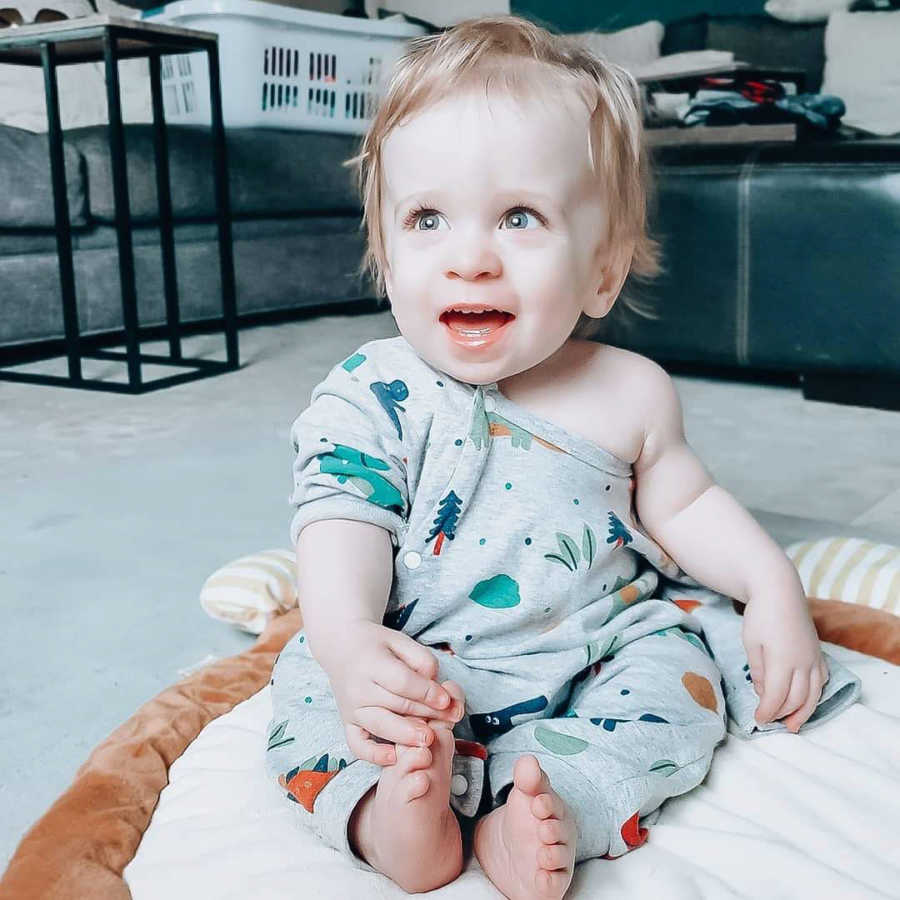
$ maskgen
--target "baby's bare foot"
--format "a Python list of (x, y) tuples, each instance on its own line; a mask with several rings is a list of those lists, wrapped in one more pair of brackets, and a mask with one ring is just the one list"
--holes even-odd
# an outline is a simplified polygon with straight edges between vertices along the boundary
[(555, 791), (533, 755), (524, 755), (517, 760), (514, 771), (514, 784), (509, 793), (505, 804), (485, 816), (477, 825), (474, 838), (474, 851), (486, 875), (509, 900), (560, 900), (566, 892), (573, 878), (576, 837), (576, 828), (573, 816)]
[(358, 804), (350, 823), (349, 834), (354, 850), (374, 868), (389, 877), (407, 892), (414, 893), (433, 890), (455, 879), (462, 870), (462, 844), (459, 824), (449, 805), (451, 770), (455, 743), (451, 723), (431, 718), (428, 722), (436, 737), (429, 748), (414, 748), (397, 745), (397, 763), (383, 768), (378, 784)]

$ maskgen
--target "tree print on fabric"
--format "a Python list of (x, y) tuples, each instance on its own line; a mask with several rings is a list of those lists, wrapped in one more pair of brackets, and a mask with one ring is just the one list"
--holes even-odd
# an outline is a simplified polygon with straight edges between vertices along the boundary
[(433, 520), (434, 526), (425, 541), (426, 544), (437, 536), (432, 555), (440, 555), (442, 545), (445, 537), (452, 541), (455, 537), (455, 532), (462, 502), (452, 489), (440, 502), (438, 516)]
[(349, 480), (360, 492), (365, 499), (379, 506), (402, 513), (404, 506), (403, 498), (398, 489), (377, 472), (390, 470), (389, 464), (383, 460), (346, 445), (335, 444), (333, 450), (317, 455), (321, 473), (334, 475), (341, 485)]
[(560, 549), (560, 553), (545, 553), (543, 557), (564, 566), (571, 571), (577, 569), (582, 556), (587, 564), (586, 568), (590, 569), (596, 554), (597, 541), (593, 531), (588, 524), (584, 523), (583, 527), (581, 553), (575, 541), (569, 535), (557, 531), (556, 536)]
[(414, 609), (419, 601), (419, 598), (416, 599), (393, 610), (387, 611), (384, 613), (382, 624), (387, 627), (398, 631), (402, 631)]
[(319, 793), (331, 779), (347, 766), (347, 762), (344, 758), (337, 759), (326, 753), (318, 757), (313, 756), (285, 774), (279, 776), (278, 783), (287, 792), (287, 796), (305, 808), (309, 813), (313, 813), (315, 801)]
[(606, 543), (615, 544), (615, 550), (633, 542), (633, 537), (621, 520), (611, 510), (608, 514), (609, 520), (609, 536)]
[(396, 410), (405, 411), (404, 407), (400, 406), (398, 401), (405, 400), (409, 395), (408, 386), (401, 380), (397, 379), (388, 384), (384, 382), (377, 381), (370, 384), (370, 388), (387, 414), (397, 431), (398, 439), (403, 440), (402, 429)]

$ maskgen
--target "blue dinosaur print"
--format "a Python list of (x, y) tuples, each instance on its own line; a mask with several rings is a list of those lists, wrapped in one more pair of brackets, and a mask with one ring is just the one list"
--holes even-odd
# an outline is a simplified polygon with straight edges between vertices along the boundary
[(355, 448), (335, 443), (334, 450), (317, 455), (320, 465), (320, 473), (335, 475), (339, 483), (343, 484), (349, 479), (365, 496), (368, 501), (388, 509), (395, 509), (399, 514), (403, 512), (404, 504), (402, 495), (390, 482), (374, 470), (389, 470), (390, 466), (383, 460), (366, 454)]
[(400, 379), (393, 381), (389, 384), (377, 381), (370, 384), (370, 388), (389, 417), (397, 430), (398, 439), (403, 440), (402, 429), (396, 410), (405, 411), (405, 408), (399, 405), (399, 401), (405, 400), (409, 395), (408, 386)]
[(668, 724), (668, 720), (652, 714), (647, 713), (640, 716), (638, 720), (619, 719), (608, 717), (592, 717), (588, 720), (595, 725), (601, 725), (607, 732), (613, 732), (617, 724), (624, 722), (630, 722), (639, 721)]
[(470, 714), (469, 719), (472, 729), (478, 740), (483, 743), (493, 737), (497, 737), (509, 731), (513, 726), (512, 720), (513, 716), (539, 712), (547, 707), (548, 701), (544, 695), (539, 696), (492, 712)]

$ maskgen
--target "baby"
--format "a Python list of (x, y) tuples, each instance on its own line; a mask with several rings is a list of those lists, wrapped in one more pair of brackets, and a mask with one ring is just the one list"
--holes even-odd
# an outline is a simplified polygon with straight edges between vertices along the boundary
[(508, 898), (562, 898), (578, 861), (619, 856), (647, 840), (641, 818), (702, 782), (727, 726), (723, 677), (696, 613), (716, 597), (743, 609), (741, 661), (758, 720), (796, 733), (816, 709), (829, 675), (795, 568), (746, 511), (712, 479), (685, 441), (678, 395), (664, 370), (640, 355), (574, 335), (610, 312), (628, 275), (647, 276), (657, 270), (656, 247), (646, 233), (646, 182), (638, 88), (629, 74), (525, 20), (510, 16), (474, 20), (414, 41), (398, 64), (358, 162), (369, 241), (367, 261), (388, 297), (401, 336), (369, 342), (332, 370), (292, 429), (295, 453), (292, 527), (304, 628), (282, 651), (273, 673), (268, 767), (309, 827), (361, 867), (372, 867), (411, 892), (434, 890), (462, 871), (464, 834), (488, 879)]

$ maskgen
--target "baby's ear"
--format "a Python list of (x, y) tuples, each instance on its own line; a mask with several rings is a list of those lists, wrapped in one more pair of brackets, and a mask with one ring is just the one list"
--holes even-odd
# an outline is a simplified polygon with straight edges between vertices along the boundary
[(585, 306), (584, 313), (595, 318), (602, 318), (609, 313), (621, 291), (630, 269), (634, 250), (634, 242), (625, 242), (615, 250), (607, 249), (605, 253), (598, 253), (597, 259), (596, 292)]

